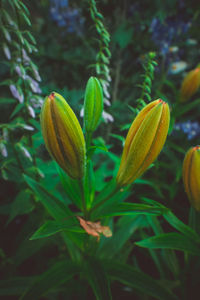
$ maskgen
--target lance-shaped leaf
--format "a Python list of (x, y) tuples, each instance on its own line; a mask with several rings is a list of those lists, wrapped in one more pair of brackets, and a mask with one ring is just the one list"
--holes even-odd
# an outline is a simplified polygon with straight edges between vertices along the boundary
[(42, 133), (44, 138), (45, 144), (48, 150), (51, 155), (65, 172), (70, 176), (75, 179), (79, 179), (83, 177), (84, 173), (85, 165), (85, 142), (82, 130), (78, 121), (74, 113), (63, 97), (57, 93), (53, 92), (45, 99), (42, 109), (41, 114), (41, 121)]
[(167, 135), (169, 127), (170, 114), (168, 104), (160, 99), (154, 101), (149, 104), (138, 114), (136, 118), (133, 122), (126, 138), (124, 148), (122, 155), (120, 167), (117, 176), (117, 182), (119, 186), (124, 186), (129, 184), (142, 175), (143, 173), (149, 166), (157, 157), (161, 150), (165, 142)]

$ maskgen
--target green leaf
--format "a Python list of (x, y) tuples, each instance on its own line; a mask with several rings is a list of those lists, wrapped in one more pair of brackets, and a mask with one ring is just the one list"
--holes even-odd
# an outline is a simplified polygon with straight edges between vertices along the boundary
[(127, 286), (131, 287), (136, 290), (143, 294), (145, 294), (154, 297), (155, 299), (168, 300), (178, 300), (178, 298), (165, 286), (167, 285), (164, 286), (160, 283), (148, 275), (142, 272), (135, 268), (131, 267), (128, 265), (121, 263), (117, 262), (119, 261), (104, 260), (103, 262), (105, 268), (107, 272), (113, 280), (116, 280)]
[[(190, 239), (197, 243), (198, 242), (199, 244), (200, 240), (200, 236), (189, 226), (185, 224), (173, 214), (170, 210), (166, 210), (166, 212), (162, 215), (169, 224), (180, 232), (182, 233)], [(158, 206), (166, 209), (167, 208), (163, 205), (151, 199), (150, 199), (143, 197), (142, 199), (146, 202), (147, 202), (153, 205), (158, 205)]]
[(27, 15), (23, 12), (21, 11), (23, 10), (19, 10), (20, 14), (23, 18), (25, 22), (26, 22), (28, 26), (31, 26), (31, 23)]
[(176, 229), (182, 233), (190, 239), (191, 239), (195, 242), (196, 242), (200, 243), (200, 236), (189, 226), (185, 224), (180, 220), (170, 211), (167, 211), (163, 216), (168, 223)]
[(111, 300), (112, 298), (111, 296), (110, 285), (107, 274), (106, 273), (101, 262), (94, 258), (87, 258), (87, 260), (85, 266), (85, 272), (89, 283), (92, 288), (97, 300)]
[(112, 194), (112, 193), (116, 188), (116, 180), (114, 179), (110, 181), (105, 185), (105, 186), (95, 198), (94, 205), (99, 204), (101, 202), (111, 194)]
[(23, 103), (19, 103), (19, 105), (18, 103), (10, 116), (10, 120), (11, 119), (19, 112), (24, 108), (24, 104)]
[[(96, 201), (95, 204), (91, 209), (92, 213), (92, 217), (93, 219), (97, 219), (102, 216), (107, 216), (111, 215), (108, 213), (115, 211), (116, 211), (116, 206), (120, 203), (124, 201), (130, 194), (130, 191), (126, 188), (123, 190), (121, 190), (115, 191), (115, 180), (110, 193), (106, 194), (108, 192), (105, 188), (105, 196), (101, 198), (98, 198), (99, 201), (100, 199), (102, 200), (97, 203)], [(111, 181), (111, 185), (113, 182), (114, 181)]]
[(200, 247), (196, 244), (190, 239), (178, 233), (165, 233), (167, 234), (163, 234), (148, 238), (141, 241), (134, 243), (139, 246), (152, 249), (172, 249), (184, 251), (192, 254), (200, 256)]
[(133, 35), (133, 27), (128, 27), (128, 26), (125, 22), (119, 26), (113, 36), (113, 40), (119, 45), (121, 49), (123, 49), (125, 48), (131, 43)]
[(20, 295), (25, 292), (25, 291), (30, 284), (37, 278), (35, 277), (15, 277), (17, 278), (13, 278), (5, 280), (1, 280), (0, 283), (0, 295), (4, 296), (11, 295)]
[(117, 205), (112, 205), (112, 207), (109, 207), (103, 211), (103, 213), (100, 212), (98, 217), (101, 218), (107, 216), (113, 216), (132, 215), (136, 215), (140, 214), (149, 215), (161, 215), (165, 213), (167, 209), (165, 208), (143, 204), (134, 203), (130, 203), (124, 202), (126, 203), (121, 203)]
[(108, 149), (103, 145), (101, 146), (91, 146), (88, 148), (87, 155), (88, 157), (92, 157), (93, 153), (94, 154), (96, 150), (105, 151), (103, 152), (108, 152)]
[(16, 99), (12, 98), (1, 97), (0, 100), (0, 104), (4, 104), (3, 105), (16, 103)]
[(48, 245), (46, 240), (42, 240), (30, 241), (27, 236), (26, 239), (21, 243), (20, 244), (16, 251), (15, 255), (13, 258), (14, 264), (15, 262), (15, 266), (19, 266), (21, 263), (41, 250), (41, 248)]
[(56, 164), (57, 170), (60, 176), (61, 182), (63, 186), (66, 193), (71, 201), (80, 209), (81, 209), (82, 205), (81, 200), (81, 196), (80, 187), (77, 181), (71, 178)]
[(124, 137), (117, 134), (111, 134), (109, 135), (119, 140), (123, 143), (125, 142), (125, 138)]
[(72, 261), (70, 261), (64, 260), (57, 263), (47, 271), (40, 276), (36, 280), (27, 290), (20, 298), (20, 300), (34, 300), (38, 299), (52, 290), (56, 287), (57, 287), (66, 282), (76, 274), (81, 271), (80, 270), (79, 266)]
[(146, 224), (144, 217), (145, 216), (123, 216), (125, 217), (121, 217), (116, 225), (117, 229), (114, 231), (113, 236), (108, 239), (105, 239), (103, 246), (98, 248), (97, 253), (99, 256), (107, 258), (112, 258), (121, 251), (121, 250), (125, 245), (131, 236), (139, 229), (143, 228)]
[(189, 111), (200, 104), (200, 99), (197, 99), (197, 100), (187, 103), (185, 103), (185, 102), (181, 104), (181, 103), (176, 104), (173, 110), (172, 109), (173, 113), (173, 114), (176, 118), (179, 117), (185, 113)]
[[(47, 237), (53, 235), (58, 232), (63, 231), (68, 231), (81, 233), (85, 233), (86, 232), (82, 229), (80, 227), (77, 223), (77, 226), (75, 220), (73, 225), (70, 226), (68, 223), (65, 222), (61, 223), (54, 221), (47, 221), (31, 236), (30, 240), (33, 240), (42, 238)], [(74, 218), (76, 221), (75, 217)]]
[(30, 15), (30, 13), (28, 9), (22, 1), (17, 2), (19, 3), (19, 4), (27, 15)]
[(68, 206), (63, 203), (60, 202), (56, 197), (52, 195), (47, 191), (37, 182), (29, 177), (25, 175), (24, 174), (24, 178), (27, 183), (36, 194), (39, 198), (42, 203), (53, 218), (58, 221), (61, 221), (67, 217), (73, 215), (73, 213), (69, 210)]
[(29, 213), (34, 209), (34, 204), (31, 200), (31, 195), (30, 190), (26, 189), (28, 190), (21, 191), (17, 196), (10, 206), (9, 219), (8, 217), (7, 226), (17, 215), (21, 215)]
[(26, 33), (29, 38), (33, 44), (36, 44), (36, 41), (34, 37), (30, 32), (30, 31), (27, 30)]

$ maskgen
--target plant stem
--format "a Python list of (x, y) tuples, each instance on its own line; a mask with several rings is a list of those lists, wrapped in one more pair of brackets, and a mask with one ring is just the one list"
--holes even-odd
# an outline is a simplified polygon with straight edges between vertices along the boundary
[(92, 212), (102, 205), (113, 196), (120, 190), (120, 188), (117, 184), (114, 189), (102, 200), (93, 207), (92, 208), (90, 211), (90, 213)]
[(88, 150), (91, 144), (92, 137), (92, 133), (94, 132), (89, 131), (88, 133), (86, 130), (86, 149)]
[(22, 173), (26, 174), (26, 173), (19, 157), (17, 150), (15, 148), (13, 137), (11, 131), (10, 134), (10, 140), (13, 151), (15, 155), (16, 160), (20, 170), (22, 171)]
[(79, 179), (78, 183), (79, 181), (79, 183), (81, 194), (82, 205), (83, 213), (86, 220), (88, 218), (88, 214), (85, 201), (84, 185), (83, 182), (84, 179)]

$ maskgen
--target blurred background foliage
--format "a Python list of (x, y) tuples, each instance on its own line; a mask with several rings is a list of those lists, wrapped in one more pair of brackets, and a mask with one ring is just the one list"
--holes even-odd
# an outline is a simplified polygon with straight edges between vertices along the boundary
[[(101, 190), (111, 176), (116, 175), (127, 130), (138, 112), (149, 101), (160, 98), (169, 103), (171, 110), (171, 123), (167, 142), (157, 161), (132, 187), (128, 202), (138, 202), (152, 199), (171, 209), (184, 223), (188, 223), (190, 207), (181, 178), (182, 164), (185, 153), (190, 147), (200, 143), (200, 94), (199, 90), (186, 102), (180, 103), (180, 89), (184, 76), (191, 70), (195, 69), (200, 62), (199, 35), (199, 25), (200, 3), (196, 1), (177, 0), (159, 1), (108, 0), (96, 1), (98, 11), (103, 15), (102, 22), (109, 34), (103, 38), (98, 32), (98, 23), (101, 17), (95, 19), (91, 13), (91, 1), (44, 0), (38, 1), (0, 0), (0, 23), (1, 41), (0, 62), (1, 94), (0, 98), (1, 118), (1, 136), (0, 140), (1, 160), (1, 185), (0, 228), (1, 232), (0, 253), (0, 298), (7, 300), (18, 299), (36, 277), (46, 271), (57, 259), (61, 260), (65, 257), (66, 248), (59, 235), (30, 241), (29, 239), (48, 216), (37, 197), (24, 180), (24, 174), (32, 178), (62, 202), (66, 199), (55, 165), (45, 148), (39, 125), (39, 113), (44, 97), (54, 91), (60, 93), (68, 102), (82, 124), (80, 113), (83, 107), (84, 90), (89, 76), (96, 76), (104, 81), (104, 117), (94, 137), (93, 144), (99, 146), (94, 155), (94, 165), (97, 192)], [(125, 239), (121, 255), (117, 254), (115, 258), (127, 261), (153, 277), (174, 286), (179, 299), (187, 299), (189, 293), (193, 299), (199, 284), (198, 272), (200, 260), (195, 264), (194, 257), (187, 260), (191, 262), (193, 275), (186, 265), (184, 274), (181, 278), (181, 272), (186, 254), (182, 252), (165, 253), (167, 259), (160, 250), (148, 250), (134, 246), (134, 242), (146, 237), (171, 230), (170, 225), (161, 218), (157, 216), (158, 227), (151, 226), (153, 220), (141, 215), (135, 219), (122, 217), (119, 222), (116, 217), (117, 228), (123, 227), (130, 231), (130, 235)], [(82, 277), (77, 288), (72, 277), (62, 289), (56, 288), (47, 296), (32, 299), (83, 299), (93, 299), (93, 294)], [(112, 286), (113, 299), (161, 299), (152, 294), (144, 295), (128, 285), (128, 280), (120, 283), (115, 282)], [(110, 252), (114, 251), (108, 241), (104, 249), (104, 255), (109, 259)], [(105, 73), (98, 72), (98, 63), (101, 58)], [(124, 228), (116, 238), (116, 245), (126, 232)], [(159, 269), (157, 256), (162, 258), (162, 270)], [(186, 292), (183, 296), (181, 289), (184, 285), (187, 280)], [(105, 56), (101, 56), (103, 47), (107, 48)]]

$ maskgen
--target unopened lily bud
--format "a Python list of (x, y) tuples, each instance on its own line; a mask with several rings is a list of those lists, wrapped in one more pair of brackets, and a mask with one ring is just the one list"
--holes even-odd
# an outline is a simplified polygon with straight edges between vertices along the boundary
[(41, 114), (41, 121), (42, 133), (44, 138), (45, 144), (50, 154), (56, 161), (65, 172), (71, 177), (75, 179), (79, 179), (83, 177), (84, 173), (85, 163), (85, 142), (82, 130), (78, 120), (75, 115), (73, 111), (63, 97), (57, 93), (53, 92), (46, 98), (43, 104)]
[(167, 135), (169, 126), (170, 116), (169, 108), (168, 104), (159, 99), (150, 103), (142, 109), (133, 122), (130, 128), (126, 138), (124, 147), (122, 155), (120, 167), (117, 176), (117, 182), (119, 186), (124, 186), (129, 184), (142, 175), (143, 173), (155, 159), (156, 159), (164, 145)]
[(103, 96), (102, 89), (100, 83), (98, 79), (94, 77), (90, 77), (90, 78), (87, 83), (85, 94), (84, 103), (84, 125), (86, 132), (93, 132), (97, 127), (99, 123), (102, 114), (103, 106)]
[(186, 154), (184, 159), (182, 173), (185, 190), (190, 201), (192, 206), (198, 211), (200, 211), (200, 145), (189, 149), (189, 150)]
[(188, 73), (184, 79), (181, 86), (180, 95), (180, 101), (183, 102), (187, 101), (188, 100), (196, 93), (200, 86), (200, 66), (198, 66), (198, 67)]

